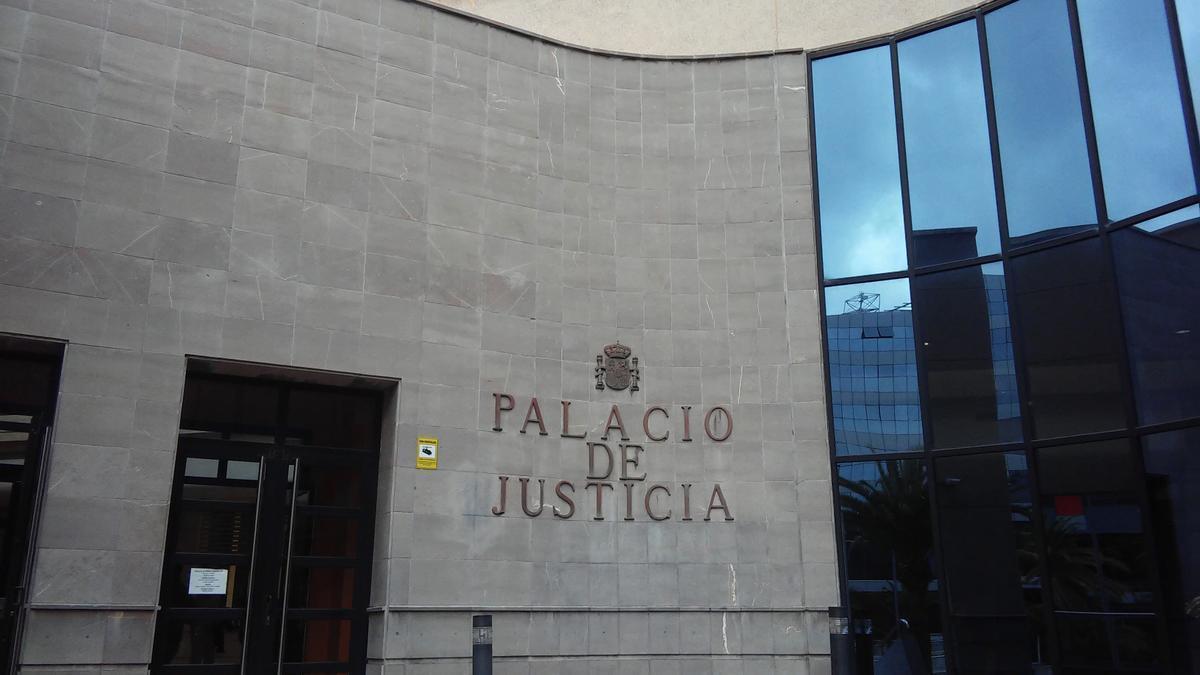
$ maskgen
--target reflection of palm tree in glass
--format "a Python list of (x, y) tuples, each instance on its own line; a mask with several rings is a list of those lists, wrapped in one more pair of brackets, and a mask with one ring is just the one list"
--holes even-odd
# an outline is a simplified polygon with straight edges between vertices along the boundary
[[(1133, 569), (1125, 561), (1107, 554), (1073, 517), (1052, 516), (1044, 520), (1045, 556), (1051, 576), (1053, 592), (1052, 608), (1071, 610), (1119, 611), (1134, 590), (1131, 585), (1120, 580), (1132, 577)], [(1153, 637), (1139, 625), (1121, 621), (1116, 616), (1100, 614), (1097, 620), (1105, 622), (1100, 633), (1089, 635), (1077, 631), (1076, 640), (1097, 639), (1094, 647), (1102, 653), (1109, 650), (1108, 643), (1117, 642), (1119, 653), (1127, 655), (1153, 653)], [(1018, 553), (1025, 587), (1035, 585), (1044, 589), (1038, 574), (1038, 554), (1032, 528), (1022, 528), (1018, 533)], [(1041, 602), (1028, 605), (1031, 621), (1041, 635), (1045, 635), (1045, 614)], [(1032, 518), (1032, 508), (1027, 505), (1013, 507), (1014, 513), (1025, 519)]]
[[(1077, 523), (1069, 518), (1055, 517), (1046, 519), (1044, 526), (1045, 554), (1053, 581), (1053, 606), (1062, 609), (1085, 609), (1104, 598), (1119, 599), (1129, 591), (1129, 586), (1113, 578), (1130, 574), (1130, 567), (1122, 561), (1106, 554), (1091, 543), (1090, 538), (1084, 537)], [(1027, 574), (1022, 580), (1026, 585), (1038, 583), (1038, 553), (1032, 528), (1022, 528), (1018, 533), (1018, 555), (1022, 569)], [(1027, 519), (1032, 517), (1032, 508), (1026, 505), (1014, 506), (1014, 512)]]
[(930, 507), (924, 471), (920, 462), (915, 460), (876, 461), (876, 477), (861, 480), (839, 479), (842, 515), (849, 548), (868, 547), (879, 554), (890, 556), (889, 565), (891, 573), (891, 608), (877, 607), (880, 619), (890, 613), (896, 626), (903, 620), (908, 622), (927, 663), (930, 649), (929, 637), (931, 626), (929, 587), (933, 579), (930, 562), (932, 540), (930, 528)]

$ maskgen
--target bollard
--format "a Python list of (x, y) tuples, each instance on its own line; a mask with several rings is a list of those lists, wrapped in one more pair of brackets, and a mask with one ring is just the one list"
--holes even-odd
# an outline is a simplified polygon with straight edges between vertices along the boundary
[(492, 675), (492, 615), (475, 615), (472, 619), (472, 675)]
[(841, 607), (830, 607), (828, 611), (828, 621), (830, 642), (831, 668), (832, 675), (854, 675), (855, 671), (853, 643), (853, 637), (850, 630), (850, 620), (846, 609)]

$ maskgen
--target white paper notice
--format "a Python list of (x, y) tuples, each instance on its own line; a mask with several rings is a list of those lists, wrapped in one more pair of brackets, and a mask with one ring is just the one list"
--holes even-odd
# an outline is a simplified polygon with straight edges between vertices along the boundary
[(196, 568), (190, 569), (188, 595), (222, 595), (226, 593), (228, 574), (228, 569)]

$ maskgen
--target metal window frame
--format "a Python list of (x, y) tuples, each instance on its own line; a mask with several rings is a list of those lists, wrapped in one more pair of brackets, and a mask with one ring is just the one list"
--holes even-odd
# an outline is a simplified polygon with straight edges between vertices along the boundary
[[(947, 664), (952, 672), (957, 655), (946, 585), (942, 577), (943, 542), (937, 517), (935, 458), (984, 453), (1024, 451), (1029, 469), (1034, 510), (1042, 513), (1038, 460), (1039, 448), (1107, 439), (1126, 439), (1138, 465), (1145, 468), (1141, 439), (1144, 435), (1200, 426), (1200, 416), (1154, 424), (1139, 424), (1124, 316), (1110, 233), (1200, 203), (1200, 134), (1189, 78), (1185, 56), (1175, 0), (1163, 0), (1196, 187), (1192, 195), (1116, 221), (1110, 221), (1107, 212), (1076, 0), (1061, 0), (1066, 6), (1097, 218), (1097, 228), (1014, 246), (1009, 234), (985, 16), (1019, 0), (1001, 0), (888, 35), (807, 53), (810, 159), (821, 337), (825, 371), (826, 417), (838, 565), (839, 598), (849, 609), (848, 562), (838, 474), (840, 463), (910, 459), (923, 460), (929, 489), (935, 572), (938, 576)], [(1019, 297), (1006, 288), (1023, 437), (1022, 442), (931, 450), (927, 374), (921, 349), (915, 348), (924, 445), (921, 451), (838, 455), (834, 427), (826, 289), (846, 284), (907, 279), (911, 287), (915, 277), (1000, 261), (1006, 277), (1011, 279), (1014, 258), (1094, 238), (1100, 239), (1104, 280), (1112, 286), (1108, 302), (1114, 307), (1124, 424), (1114, 430), (1052, 438), (1034, 438), (1026, 360), (1026, 336), (1020, 326)], [(974, 21), (977, 27), (1001, 248), (1001, 253), (922, 267), (912, 266), (913, 238), (899, 74), (898, 42), (966, 21)], [(904, 270), (827, 280), (824, 270), (821, 218), (813, 62), (819, 59), (884, 46), (890, 51), (901, 193), (908, 260)], [(1154, 612), (1162, 673), (1172, 669), (1157, 542), (1150, 518), (1149, 498), (1145, 481), (1138, 481), (1137, 499), (1143, 519), (1144, 544), (1152, 562), (1149, 571), (1154, 598)], [(1063, 669), (1058, 628), (1052, 603), (1053, 581), (1046, 562), (1044, 524), (1041, 517), (1033, 518), (1047, 632), (1049, 661), (1056, 669)], [(920, 342), (922, 326), (919, 305), (912, 303), (914, 342)]]
[[(299, 513), (354, 521), (358, 528), (355, 556), (320, 557), (308, 555), (295, 557), (290, 550), (284, 552), (288, 561), (302, 567), (333, 566), (352, 568), (354, 575), (353, 608), (287, 608), (285, 598), (278, 599), (282, 608), (277, 668), (283, 673), (347, 671), (366, 664), (378, 483), (384, 413), (384, 392), (379, 389), (300, 382), (267, 377), (259, 378), (189, 371), (187, 381), (216, 381), (234, 384), (246, 383), (275, 388), (277, 393), (275, 423), (269, 428), (255, 428), (274, 437), (272, 443), (257, 443), (227, 439), (230, 434), (249, 430), (245, 425), (201, 423), (226, 437), (222, 439), (180, 437), (175, 460), (160, 587), (160, 608), (156, 616), (152, 671), (179, 673), (221, 670), (226, 666), (201, 664), (163, 664), (158, 649), (159, 627), (168, 622), (211, 615), (247, 617), (250, 607), (255, 566), (251, 559), (258, 543), (256, 530), (250, 553), (237, 555), (182, 553), (172, 549), (179, 531), (186, 458), (198, 454), (220, 459), (222, 468), (228, 460), (267, 462), (281, 460), (316, 466), (326, 463), (359, 466), (362, 473), (362, 507), (295, 506)], [(290, 392), (299, 390), (338, 393), (352, 391), (369, 400), (375, 416), (369, 448), (330, 447), (290, 442), (292, 430), (288, 426)], [(168, 606), (174, 564), (205, 557), (220, 561), (235, 556), (248, 562), (247, 608), (174, 608)], [(283, 646), (288, 623), (322, 619), (350, 621), (351, 639), (347, 662), (285, 662)], [(300, 466), (296, 469), (292, 494), (297, 494), (300, 481)], [(296, 524), (294, 519), (289, 520), (289, 542), (294, 541)], [(226, 668), (232, 673), (242, 672), (247, 663), (243, 662)], [(332, 453), (340, 454), (344, 461), (329, 460)], [(259, 511), (257, 505), (247, 505), (247, 510)], [(189, 421), (181, 420), (181, 428), (186, 428)], [(187, 479), (191, 483), (208, 479)], [(255, 516), (255, 531), (260, 520)]]

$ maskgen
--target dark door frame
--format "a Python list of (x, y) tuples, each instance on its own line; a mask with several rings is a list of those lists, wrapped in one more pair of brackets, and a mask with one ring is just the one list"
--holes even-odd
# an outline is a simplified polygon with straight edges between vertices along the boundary
[[(352, 389), (374, 397), (375, 426), (370, 449), (309, 445), (302, 430), (287, 427), (289, 394), (294, 390), (345, 391), (352, 388), (189, 372), (188, 379), (250, 383), (277, 387), (278, 399), (276, 423), (270, 427), (250, 427), (235, 424), (218, 425), (181, 419), (181, 429), (203, 429), (203, 435), (180, 435), (177, 451), (163, 563), (160, 599), (151, 669), (155, 673), (254, 673), (361, 672), (365, 668), (369, 595), (373, 558), (373, 542), (383, 398), (381, 390)], [(245, 482), (257, 486), (256, 504), (243, 507), (221, 502), (207, 507), (255, 512), (251, 551), (237, 554), (179, 553), (180, 515), (186, 509), (206, 507), (182, 498), (182, 485), (210, 480), (184, 476), (188, 457), (219, 460), (219, 476), (225, 476), (228, 460), (259, 462), (259, 480)], [(190, 619), (243, 620), (243, 653), (241, 664), (166, 664), (173, 652), (165, 626)], [(249, 566), (246, 606), (229, 609), (171, 607), (177, 564), (224, 566), (235, 564)], [(324, 567), (351, 568), (354, 575), (352, 608), (287, 607), (291, 571)], [(350, 633), (348, 660), (319, 662), (285, 661), (289, 624), (309, 620), (349, 621)], [(326, 556), (300, 555), (292, 550), (298, 519), (318, 517), (354, 522), (357, 531), (354, 556)], [(360, 471), (360, 502), (358, 506), (313, 505), (299, 501), (310, 467), (353, 467)], [(234, 440), (243, 433), (272, 439), (271, 443)], [(279, 536), (279, 524), (286, 526), (285, 536)], [(230, 479), (216, 478), (214, 484), (228, 483)]]

